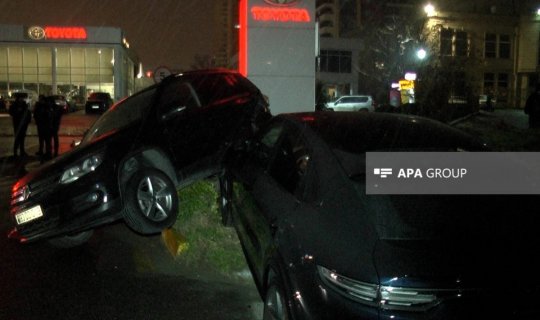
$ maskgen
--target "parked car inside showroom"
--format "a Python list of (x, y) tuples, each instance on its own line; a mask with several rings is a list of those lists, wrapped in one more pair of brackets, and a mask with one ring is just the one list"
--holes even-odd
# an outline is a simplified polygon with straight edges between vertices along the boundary
[(60, 109), (64, 114), (74, 111), (73, 107), (70, 104), (66, 99), (64, 95), (52, 95), (51, 98), (54, 102)]
[(97, 113), (103, 113), (109, 109), (113, 104), (113, 100), (108, 92), (94, 92), (89, 95), (87, 100), (85, 104), (85, 110), (86, 114)]
[(26, 175), (13, 186), (10, 212), (15, 227), (9, 236), (24, 242), (46, 239), (58, 246), (73, 246), (87, 241), (94, 227), (123, 218), (132, 229), (143, 234), (153, 234), (171, 226), (175, 222), (178, 211), (177, 189), (198, 179), (210, 176), (221, 170), (221, 159), (231, 145), (248, 137), (264, 122), (270, 117), (269, 109), (259, 89), (247, 79), (235, 72), (218, 69), (187, 72), (166, 78), (161, 82), (117, 103), (95, 122), (77, 147)]
[(220, 206), (224, 223), (235, 226), (255, 282), (264, 301), (264, 319), (538, 319), (540, 312), (536, 303), (540, 297), (540, 282), (536, 276), (540, 263), (538, 257), (540, 216), (537, 212), (538, 196), (442, 195), (366, 195), (365, 153), (369, 151), (489, 151), (483, 143), (462, 132), (438, 122), (419, 117), (394, 114), (346, 112), (320, 112), (279, 115), (261, 129), (249, 147), (227, 162), (226, 170), (220, 177)]
[(333, 102), (329, 102), (326, 104), (326, 108), (335, 111), (374, 111), (375, 107), (375, 103), (371, 95), (355, 95), (353, 96), (342, 96)]

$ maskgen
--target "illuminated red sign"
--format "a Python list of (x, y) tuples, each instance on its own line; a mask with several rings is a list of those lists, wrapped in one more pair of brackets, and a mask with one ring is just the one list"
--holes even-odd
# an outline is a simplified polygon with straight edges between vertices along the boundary
[(243, 75), (247, 77), (248, 73), (247, 67), (248, 61), (248, 34), (247, 36), (248, 28), (248, 0), (240, 0), (239, 5), (239, 21), (240, 25), (239, 32), (239, 72)]
[(263, 0), (267, 3), (271, 5), (280, 6), (291, 6), (296, 4), (300, 1), (298, 0)]
[(33, 26), (27, 29), (27, 34), (30, 39), (37, 40), (63, 40), (87, 40), (87, 33), (85, 28), (81, 27), (61, 27), (49, 26), (43, 27), (37, 26)]
[(262, 7), (256, 6), (251, 8), (251, 11), (253, 19), (259, 21), (265, 21), (288, 22), (310, 22), (310, 17), (309, 13), (307, 9), (293, 8), (280, 8)]
[(86, 29), (82, 27), (54, 27), (48, 26), (44, 28), (46, 37), (48, 39), (86, 39), (87, 37)]

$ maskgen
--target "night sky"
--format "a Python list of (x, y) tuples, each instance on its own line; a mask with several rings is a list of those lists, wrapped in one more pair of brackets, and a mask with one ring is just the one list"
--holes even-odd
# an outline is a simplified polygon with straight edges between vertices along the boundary
[(58, 25), (118, 27), (122, 29), (131, 47), (138, 55), (146, 71), (161, 65), (174, 69), (188, 69), (192, 63), (194, 55), (199, 54), (204, 55), (213, 53), (213, 36), (217, 27), (216, 17), (218, 13), (213, 6), (217, 5), (215, 0), (61, 0), (0, 0), (0, 24), (25, 25)]

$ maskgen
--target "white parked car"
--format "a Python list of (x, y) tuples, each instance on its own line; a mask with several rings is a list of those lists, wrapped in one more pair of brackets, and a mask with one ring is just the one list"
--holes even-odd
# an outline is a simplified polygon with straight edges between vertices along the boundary
[(374, 103), (373, 98), (369, 95), (357, 95), (353, 96), (343, 96), (337, 99), (336, 101), (327, 103), (327, 108), (332, 109), (335, 111), (374, 111)]

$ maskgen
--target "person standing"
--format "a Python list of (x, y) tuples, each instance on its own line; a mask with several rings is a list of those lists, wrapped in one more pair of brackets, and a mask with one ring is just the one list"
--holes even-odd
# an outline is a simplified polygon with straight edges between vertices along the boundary
[(15, 101), (10, 105), (9, 109), (9, 113), (12, 118), (13, 125), (14, 131), (14, 139), (13, 152), (15, 157), (17, 157), (17, 151), (19, 151), (19, 155), (22, 157), (26, 156), (27, 154), (25, 150), (25, 142), (27, 130), (29, 124), (31, 120), (31, 113), (29, 109), (28, 105), (24, 99), (23, 95), (19, 94), (15, 94)]
[(44, 95), (40, 95), (38, 100), (35, 105), (34, 110), (34, 121), (35, 119), (38, 135), (39, 143), (39, 147), (38, 151), (35, 155), (41, 156), (41, 161), (52, 159), (52, 149), (51, 140), (52, 136), (53, 124), (53, 112), (52, 107), (47, 101)]
[(63, 113), (63, 109), (61, 105), (56, 104), (54, 97), (47, 97), (48, 103), (52, 108), (52, 129), (51, 134), (52, 134), (54, 157), (57, 157), (59, 152), (59, 139), (58, 134), (60, 126)]
[(540, 128), (540, 84), (537, 84), (533, 93), (527, 99), (524, 111), (529, 117), (529, 128)]

